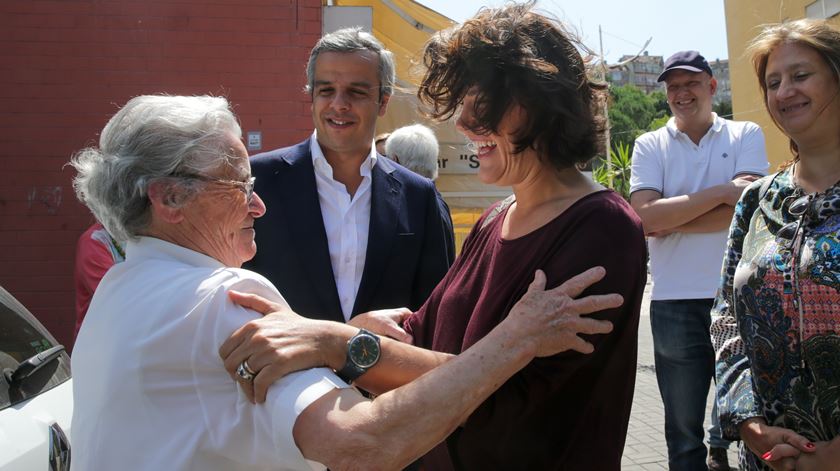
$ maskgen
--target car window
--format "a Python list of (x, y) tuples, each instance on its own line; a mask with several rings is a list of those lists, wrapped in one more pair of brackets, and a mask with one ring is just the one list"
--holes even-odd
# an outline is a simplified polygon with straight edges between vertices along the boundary
[(0, 347), (0, 410), (33, 397), (62, 383), (70, 378), (69, 356), (64, 352), (55, 360), (50, 362), (18, 384), (12, 385), (9, 379), (10, 374), (23, 362), (35, 355), (50, 349), (58, 344), (54, 337), (6, 290), (0, 287)]

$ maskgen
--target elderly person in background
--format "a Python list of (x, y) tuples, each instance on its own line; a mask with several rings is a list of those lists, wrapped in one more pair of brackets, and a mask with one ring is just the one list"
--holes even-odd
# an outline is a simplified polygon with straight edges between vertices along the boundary
[[(605, 87), (591, 82), (576, 42), (563, 25), (531, 10), (533, 3), (484, 10), (454, 29), (432, 37), (423, 54), (428, 69), (419, 89), (420, 99), (432, 105), (434, 117), (447, 118), (460, 110), (455, 126), (474, 144), (480, 164), (477, 176), (483, 183), (512, 188), (515, 196), (490, 208), (472, 229), (456, 262), (422, 307), (405, 321), (406, 331), (413, 335), (413, 344), (430, 350), (438, 362), (428, 362), (410, 349), (402, 360), (401, 381), (420, 375), (451, 355), (470, 351), (513, 315), (512, 307), (526, 291), (534, 270), (544, 269), (553, 287), (591, 266), (605, 266), (607, 276), (586, 294), (618, 292), (625, 298), (624, 306), (599, 312), (596, 317), (614, 322), (614, 333), (592, 339), (596, 351), (591, 356), (570, 352), (535, 360), (505, 383), (468, 417), (462, 426), (423, 460), (428, 470), (551, 469), (619, 471), (635, 385), (638, 321), (645, 279), (646, 250), (640, 219), (621, 196), (594, 183), (576, 167), (595, 156), (600, 124), (593, 112)], [(297, 333), (273, 326), (271, 315), (240, 328), (221, 350), (227, 369), (244, 360), (255, 363), (260, 388), (299, 355), (284, 346)], [(347, 342), (346, 333), (322, 331), (311, 351), (339, 348)]]
[(392, 132), (386, 141), (385, 148), (387, 156), (412, 171), (431, 180), (436, 180), (438, 176), (438, 169), (437, 160), (439, 152), (439, 144), (433, 131), (420, 123), (399, 128)]
[(722, 429), (727, 438), (742, 440), (740, 467), (747, 470), (840, 470), (840, 249), (840, 56), (840, 29), (822, 20), (807, 19), (766, 26), (748, 48), (768, 112), (775, 123), (789, 139), (793, 160), (784, 164), (781, 171), (750, 184), (738, 202), (730, 229), (720, 288), (715, 302), (711, 331), (717, 354), (717, 397)]
[[(439, 152), (439, 144), (433, 130), (421, 124), (415, 124), (396, 129), (385, 139), (385, 146), (386, 156), (417, 174), (435, 181), (438, 176), (438, 168), (437, 159)], [(450, 208), (439, 193), (438, 202), (440, 213), (444, 215), (444, 222), (448, 234), (453, 234), (453, 225)], [(447, 254), (451, 260), (455, 258), (455, 242), (453, 238), (447, 238), (446, 243)]]
[(121, 244), (114, 239), (101, 224), (97, 222), (90, 227), (79, 237), (76, 247), (76, 253), (74, 271), (76, 322), (74, 332), (74, 340), (77, 336), (92, 297), (102, 277), (113, 265), (124, 261), (124, 251)]
[[(238, 268), (256, 253), (253, 224), (267, 210), (256, 192), (240, 129), (226, 99), (211, 97), (142, 96), (132, 99), (109, 122), (101, 133), (100, 146), (79, 152), (71, 162), (78, 172), (74, 185), (79, 197), (118, 240), (126, 240), (126, 260), (107, 272), (96, 291), (78, 337), (73, 357), (75, 409), (73, 419), (74, 468), (85, 470), (224, 470), (309, 469), (317, 461), (337, 470), (350, 468), (395, 469), (411, 461), (441, 440), (498, 386), (532, 359), (571, 348), (587, 352), (593, 347), (575, 334), (606, 333), (610, 323), (581, 317), (583, 313), (620, 305), (620, 295), (571, 299), (603, 275), (603, 269), (593, 269), (552, 291), (543, 291), (544, 276), (538, 271), (534, 284), (504, 323), (468, 351), (415, 382), (369, 401), (327, 369), (311, 369), (287, 376), (270, 389), (265, 405), (251, 405), (225, 370), (216, 350), (226, 337), (258, 314), (231, 303), (229, 291), (235, 289), (257, 293), (284, 309), (286, 301), (263, 276)], [(348, 325), (304, 319), (286, 311), (284, 317), (321, 328), (331, 326), (364, 340), (351, 352), (343, 352), (323, 363), (365, 360), (372, 379), (378, 374), (394, 376), (402, 365), (394, 362), (394, 352), (413, 348)], [(242, 388), (251, 390), (254, 370), (247, 362), (240, 363), (235, 377)]]

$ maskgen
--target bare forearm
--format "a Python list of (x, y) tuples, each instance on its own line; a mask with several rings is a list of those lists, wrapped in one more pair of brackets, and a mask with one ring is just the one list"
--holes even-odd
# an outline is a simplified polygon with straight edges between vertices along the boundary
[(533, 358), (533, 353), (512, 337), (506, 339), (504, 335), (491, 335), (439, 368), (419, 378), (416, 382), (381, 396), (371, 403), (373, 413), (394, 416), (389, 422), (389, 427), (381, 433), (381, 439), (390, 441), (392, 450), (398, 448), (400, 443), (418, 441), (405, 450), (403, 465), (407, 464), (444, 439), (499, 387)]
[(635, 202), (631, 196), (634, 209), (642, 220), (645, 233), (650, 233), (673, 229), (689, 222), (707, 213), (723, 203), (721, 192), (718, 185), (689, 195), (681, 195), (668, 198), (660, 198), (641, 203)]
[(453, 355), (424, 349), (382, 337), (382, 355), (376, 366), (372, 368), (357, 380), (355, 384), (372, 393), (380, 394), (391, 390), (413, 381), (427, 372), (451, 359)]
[[(420, 348), (385, 337), (381, 337), (381, 355), (377, 364), (357, 379), (355, 384), (369, 392), (379, 394), (386, 392), (401, 386), (419, 377), (428, 371), (448, 361), (453, 355)], [(321, 345), (327, 366), (337, 371), (343, 367), (346, 360), (347, 346), (347, 341), (358, 332), (358, 328), (336, 323), (325, 323), (325, 329), (329, 329), (329, 334), (325, 335)]]
[[(334, 406), (326, 417), (335, 426), (306, 424), (302, 415), (295, 429), (295, 435), (305, 456), (321, 461), (332, 469), (352, 469), (359, 466), (368, 469), (399, 469), (423, 454), (446, 437), (504, 382), (533, 358), (534, 352), (527, 342), (519, 341), (502, 331), (494, 331), (465, 352), (409, 384), (379, 396), (371, 403), (357, 403), (348, 408)], [(318, 439), (306, 440), (307, 433), (317, 434)], [(324, 436), (325, 432), (334, 436)]]
[(728, 229), (731, 223), (734, 211), (734, 207), (728, 205), (722, 204), (710, 211), (684, 224), (673, 229), (673, 232), (694, 233), (701, 233), (716, 232), (722, 230)]

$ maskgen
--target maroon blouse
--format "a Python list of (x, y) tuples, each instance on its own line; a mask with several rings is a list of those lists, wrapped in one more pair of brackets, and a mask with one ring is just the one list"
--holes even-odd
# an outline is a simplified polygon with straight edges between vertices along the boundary
[(526, 291), (537, 269), (545, 270), (549, 289), (593, 266), (605, 266), (607, 276), (582, 294), (620, 293), (625, 299), (622, 307), (597, 313), (594, 317), (613, 321), (613, 333), (586, 338), (595, 345), (595, 352), (588, 355), (572, 352), (536, 359), (505, 383), (473, 413), (465, 424), (423, 458), (427, 470), (537, 469), (542, 470), (568, 469), (619, 470), (631, 408), (635, 379), (639, 314), (645, 280), (646, 248), (640, 220), (630, 206), (611, 189), (587, 195), (544, 226), (516, 240), (502, 240), (500, 233), (506, 210), (483, 229), (479, 229), (487, 213), (479, 220), (466, 240), (461, 255), (421, 309), (406, 321), (406, 328), (414, 337), (415, 346), (456, 354), (470, 347), (500, 322)]

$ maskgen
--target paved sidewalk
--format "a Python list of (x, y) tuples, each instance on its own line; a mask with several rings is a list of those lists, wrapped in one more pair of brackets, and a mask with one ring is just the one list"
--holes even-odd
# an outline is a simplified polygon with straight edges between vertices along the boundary
[[(642, 306), (639, 330), (639, 350), (635, 394), (622, 463), (622, 470), (667, 470), (667, 449), (664, 436), (664, 417), (663, 406), (659, 393), (655, 375), (652, 336), (650, 327), (649, 308), (650, 282), (645, 288), (645, 295)], [(729, 450), (729, 465), (737, 467), (737, 444), (733, 443)], [(711, 392), (710, 394), (707, 409), (706, 427), (708, 427), (708, 419), (711, 408)]]

